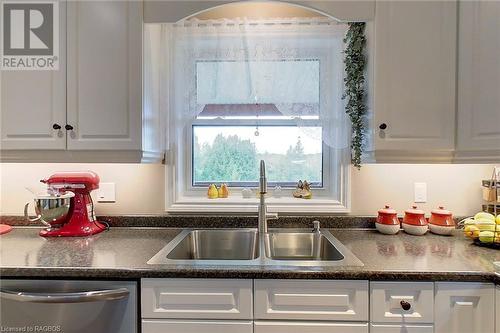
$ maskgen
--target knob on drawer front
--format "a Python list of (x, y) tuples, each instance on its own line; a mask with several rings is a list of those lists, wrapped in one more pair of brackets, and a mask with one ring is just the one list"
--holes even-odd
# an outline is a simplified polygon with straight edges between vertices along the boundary
[(408, 302), (404, 300), (403, 299), (400, 303), (403, 310), (407, 311), (411, 309), (411, 304)]
[(379, 129), (382, 130), (388, 129), (386, 128), (388, 127), (386, 123), (383, 123), (379, 125)]

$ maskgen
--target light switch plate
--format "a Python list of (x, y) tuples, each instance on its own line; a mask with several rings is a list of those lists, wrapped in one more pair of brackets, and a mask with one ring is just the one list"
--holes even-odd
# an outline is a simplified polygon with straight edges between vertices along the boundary
[(426, 203), (427, 201), (427, 183), (414, 183), (414, 202), (417, 203)]
[(115, 183), (99, 183), (99, 188), (96, 192), (96, 197), (98, 202), (115, 202)]

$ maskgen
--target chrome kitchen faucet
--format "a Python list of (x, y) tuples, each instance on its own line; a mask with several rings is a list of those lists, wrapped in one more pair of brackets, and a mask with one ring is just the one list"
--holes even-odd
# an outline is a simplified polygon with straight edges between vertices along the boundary
[(259, 233), (268, 233), (267, 219), (269, 218), (274, 219), (278, 219), (278, 213), (269, 214), (267, 211), (267, 206), (265, 200), (265, 196), (267, 192), (267, 180), (266, 175), (265, 164), (264, 160), (260, 160), (260, 168), (259, 191), (259, 198), (260, 200), (258, 208), (258, 227)]

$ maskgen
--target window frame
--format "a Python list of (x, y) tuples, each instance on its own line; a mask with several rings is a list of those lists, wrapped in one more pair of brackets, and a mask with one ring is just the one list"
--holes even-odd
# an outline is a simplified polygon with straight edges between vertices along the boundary
[[(240, 192), (243, 187), (231, 187), (231, 198), (211, 200), (206, 198), (207, 189), (192, 186), (192, 158), (193, 138), (192, 131), (193, 125), (203, 124), (212, 125), (226, 125), (230, 124), (239, 125), (251, 123), (255, 127), (255, 120), (230, 119), (194, 119), (179, 132), (173, 115), (176, 111), (174, 103), (167, 97), (167, 108), (170, 127), (167, 142), (168, 151), (166, 157), (167, 170), (166, 175), (166, 211), (170, 213), (192, 213), (196, 212), (209, 213), (220, 213), (243, 214), (254, 213), (257, 199), (242, 199)], [(276, 211), (287, 214), (322, 213), (350, 213), (350, 176), (351, 172), (349, 148), (334, 149), (323, 143), (323, 187), (313, 189), (313, 199), (308, 200), (292, 198), (293, 189), (287, 188), (282, 190), (281, 198), (272, 198), (267, 199), (269, 211)], [(320, 60), (320, 86), (325, 75), (332, 74), (329, 70), (322, 70), (324, 62), (329, 61), (328, 52), (319, 47), (316, 58)], [(270, 120), (265, 120), (266, 125), (273, 124), (296, 125), (293, 120)], [(324, 94), (323, 89), (332, 88), (328, 85), (320, 89), (320, 100)], [(174, 87), (173, 77), (169, 76), (169, 86)], [(173, 65), (169, 58), (169, 68)], [(303, 58), (311, 59), (311, 55)], [(192, 59), (194, 61), (207, 59)], [(322, 125), (318, 119), (318, 125)]]

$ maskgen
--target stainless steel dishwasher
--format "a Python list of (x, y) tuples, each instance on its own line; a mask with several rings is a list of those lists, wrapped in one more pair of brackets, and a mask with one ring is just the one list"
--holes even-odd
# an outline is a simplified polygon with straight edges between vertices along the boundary
[(137, 283), (130, 281), (87, 281), (65, 280), (17, 280), (1, 279), (0, 284), (0, 332), (50, 332), (73, 333), (136, 333), (138, 324), (137, 317)]

